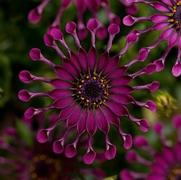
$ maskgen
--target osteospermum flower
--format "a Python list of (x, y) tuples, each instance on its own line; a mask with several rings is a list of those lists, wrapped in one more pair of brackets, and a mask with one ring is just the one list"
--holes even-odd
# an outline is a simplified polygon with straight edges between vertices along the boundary
[(7, 127), (9, 128), (5, 128), (1, 134), (0, 143), (0, 173), (2, 179), (18, 179), (22, 180), (37, 179), (43, 179), (47, 180), (49, 179), (56, 180), (60, 179), (64, 180), (68, 180), (72, 179), (73, 172), (78, 172), (76, 168), (77, 164), (74, 162), (70, 161), (63, 156), (58, 156), (51, 151), (48, 144), (42, 146), (36, 142), (31, 146), (24, 142), (15, 129), (11, 127)]
[[(161, 143), (158, 144), (161, 146), (159, 151), (156, 147), (154, 147), (149, 144), (149, 140), (145, 138), (147, 137), (141, 136), (137, 136), (134, 140), (135, 150), (132, 150), (127, 153), (126, 157), (127, 161), (133, 165), (134, 163), (139, 164), (143, 166), (142, 172), (129, 169), (122, 170), (120, 174), (120, 178), (123, 180), (134, 180), (139, 179), (156, 180), (154, 179), (163, 180), (177, 180), (181, 179), (181, 141), (180, 137), (181, 129), (181, 115), (175, 115), (172, 120), (172, 132), (173, 132), (171, 136), (173, 138), (176, 133), (177, 138), (174, 138), (177, 140), (172, 140), (167, 136), (165, 132), (167, 128), (166, 128), (165, 124), (161, 124), (159, 123), (155, 124), (154, 129), (156, 133), (160, 138)], [(146, 158), (146, 154), (152, 157), (148, 158)], [(135, 149), (138, 148), (138, 150), (142, 150), (140, 153)], [(147, 168), (145, 171), (145, 167)], [(145, 156), (142, 155), (144, 154)]]
[(50, 147), (50, 144), (47, 143), (43, 145), (36, 142), (34, 138), (28, 137), (32, 139), (33, 143), (29, 144), (25, 141), (23, 139), (15, 128), (9, 127), (4, 129), (1, 133), (0, 142), (0, 174), (1, 179), (7, 179), (30, 180), (35, 180), (40, 179), (47, 180), (51, 179), (52, 180), (71, 180), (74, 178), (87, 177), (91, 177), (95, 179), (101, 179), (105, 176), (104, 172), (100, 169), (95, 167), (94, 168), (82, 168), (79, 162), (76, 158), (70, 160), (63, 156), (57, 155), (53, 153)]
[(164, 68), (165, 61), (168, 54), (174, 46), (178, 48), (178, 53), (175, 64), (174, 65), (172, 69), (172, 74), (175, 76), (180, 76), (181, 72), (181, 64), (180, 60), (181, 48), (181, 38), (180, 34), (181, 26), (181, 16), (180, 18), (181, 10), (181, 1), (179, 0), (162, 0), (158, 2), (159, 1), (149, 0), (151, 1), (145, 0), (146, 1), (138, 0), (130, 0), (136, 4), (140, 3), (145, 4), (151, 7), (157, 11), (153, 11), (151, 12), (155, 13), (150, 16), (146, 17), (134, 17), (130, 15), (126, 16), (123, 21), (125, 25), (130, 26), (138, 22), (145, 21), (151, 21), (152, 23), (151, 27), (148, 28), (143, 30), (140, 30), (136, 33), (140, 36), (151, 31), (161, 31), (161, 32), (160, 36), (156, 39), (155, 43), (147, 47), (146, 48), (148, 52), (148, 53), (153, 49), (157, 47), (162, 41), (167, 41), (168, 46), (167, 47), (164, 52), (162, 56), (156, 60), (155, 59), (155, 63), (157, 67), (158, 72)]
[[(42, 129), (38, 132), (37, 137), (38, 141), (43, 143), (49, 140), (58, 122), (66, 122), (66, 130), (64, 134), (53, 142), (53, 149), (55, 153), (62, 153), (64, 150), (67, 157), (72, 157), (76, 155), (79, 141), (83, 134), (87, 136), (85, 143), (86, 152), (83, 158), (85, 163), (90, 164), (94, 161), (96, 154), (93, 145), (93, 138), (97, 131), (102, 131), (105, 138), (105, 147), (104, 155), (106, 159), (111, 159), (115, 157), (116, 151), (116, 147), (110, 142), (109, 135), (110, 126), (113, 125), (117, 128), (118, 132), (124, 143), (124, 148), (129, 149), (132, 144), (132, 140), (131, 135), (124, 132), (120, 125), (120, 117), (125, 116), (129, 118), (133, 122), (139, 126), (142, 131), (145, 131), (149, 128), (147, 122), (143, 119), (136, 118), (128, 112), (127, 104), (134, 104), (138, 106), (147, 108), (153, 111), (157, 110), (153, 101), (142, 102), (135, 100), (131, 93), (134, 91), (146, 89), (152, 92), (156, 90), (159, 86), (158, 82), (153, 82), (145, 85), (133, 86), (129, 85), (130, 82), (136, 78), (145, 74), (150, 74), (154, 72), (156, 67), (153, 63), (133, 73), (128, 73), (128, 68), (137, 62), (143, 61), (145, 58), (145, 53), (141, 50), (136, 58), (123, 66), (119, 66), (119, 60), (135, 40), (137, 39), (134, 32), (127, 35), (125, 47), (120, 52), (114, 56), (110, 56), (110, 51), (114, 37), (120, 32), (119, 26), (113, 23), (109, 25), (108, 30), (109, 38), (106, 50), (101, 54), (98, 53), (95, 44), (97, 32), (100, 24), (97, 19), (90, 19), (87, 24), (87, 28), (90, 32), (91, 36), (91, 45), (88, 51), (83, 48), (77, 34), (75, 22), (68, 22), (65, 29), (67, 33), (73, 36), (78, 49), (75, 53), (71, 50), (65, 41), (62, 32), (57, 28), (53, 28), (45, 35), (44, 40), (46, 45), (54, 49), (62, 60), (62, 65), (57, 65), (45, 57), (38, 48), (31, 49), (29, 55), (33, 61), (40, 61), (48, 65), (55, 73), (55, 78), (51, 79), (39, 76), (35, 76), (26, 70), (21, 71), (19, 75), (20, 80), (25, 83), (30, 83), (33, 81), (38, 81), (50, 84), (54, 88), (49, 92), (30, 92), (24, 89), (20, 91), (18, 95), (20, 100), (26, 102), (33, 98), (40, 96), (47, 96), (54, 101), (47, 107), (31, 107), (26, 110), (25, 115), (25, 119), (30, 119), (42, 112), (46, 112), (50, 110), (56, 109), (60, 112), (57, 120), (52, 126), (46, 129)], [(74, 134), (75, 140), (67, 145), (68, 137)], [(57, 43), (60, 43), (67, 51), (66, 56)]]

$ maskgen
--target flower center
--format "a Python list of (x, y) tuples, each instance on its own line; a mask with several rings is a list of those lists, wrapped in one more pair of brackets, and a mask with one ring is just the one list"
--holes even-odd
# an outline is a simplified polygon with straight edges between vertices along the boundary
[(59, 161), (42, 154), (42, 155), (35, 156), (32, 160), (30, 167), (30, 169), (31, 179), (34, 180), (44, 179), (46, 180), (51, 179), (56, 180), (58, 177), (61, 171), (60, 161), (59, 163)]
[(178, 32), (181, 28), (181, 1), (179, 1), (174, 7), (173, 5), (172, 11), (173, 12), (168, 15), (171, 17), (169, 21), (172, 22), (175, 27), (175, 28)]
[(181, 180), (181, 167), (176, 167), (172, 169), (170, 174), (168, 178), (168, 180)]
[(106, 77), (100, 74), (98, 74), (95, 72), (93, 73), (85, 73), (84, 75), (80, 75), (80, 77), (75, 79), (73, 83), (73, 96), (75, 100), (82, 108), (87, 109), (95, 109), (97, 108), (104, 103), (105, 103), (108, 98), (109, 94), (109, 90), (110, 86), (109, 82)]
[(101, 96), (102, 96), (103, 90), (104, 89), (100, 86), (99, 82), (95, 81), (91, 81), (89, 82), (86, 84), (85, 84), (84, 88), (84, 92), (87, 97), (91, 99), (95, 99)]

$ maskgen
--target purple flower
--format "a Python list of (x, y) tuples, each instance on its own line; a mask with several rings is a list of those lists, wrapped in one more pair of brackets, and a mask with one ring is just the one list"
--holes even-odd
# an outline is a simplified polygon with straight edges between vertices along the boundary
[[(54, 101), (48, 107), (38, 108), (31, 107), (26, 110), (25, 115), (25, 119), (30, 119), (40, 113), (55, 109), (59, 110), (59, 115), (51, 127), (39, 130), (37, 137), (38, 141), (43, 143), (49, 140), (57, 125), (57, 123), (61, 123), (65, 122), (66, 130), (64, 134), (53, 142), (53, 149), (55, 153), (62, 153), (64, 150), (66, 157), (72, 157), (77, 154), (78, 142), (83, 135), (87, 136), (85, 144), (86, 152), (83, 157), (85, 163), (90, 164), (94, 161), (96, 154), (93, 145), (94, 136), (98, 130), (104, 134), (105, 140), (105, 148), (104, 155), (106, 159), (113, 159), (116, 154), (116, 147), (110, 141), (109, 136), (110, 126), (113, 125), (117, 128), (118, 132), (122, 139), (124, 144), (124, 148), (129, 149), (132, 144), (132, 140), (131, 135), (124, 132), (121, 128), (120, 121), (120, 117), (126, 116), (133, 122), (140, 127), (141, 131), (147, 131), (148, 127), (147, 120), (136, 118), (128, 111), (128, 104), (133, 104), (138, 106), (147, 108), (153, 111), (156, 110), (155, 104), (150, 100), (144, 102), (136, 101), (131, 92), (145, 89), (153, 92), (158, 89), (159, 83), (154, 81), (148, 84), (136, 86), (131, 86), (129, 83), (136, 78), (145, 74), (152, 74), (156, 69), (155, 64), (150, 64), (143, 68), (133, 73), (128, 73), (128, 68), (137, 62), (144, 61), (146, 56), (142, 48), (135, 59), (122, 66), (119, 65), (119, 59), (124, 55), (131, 45), (137, 39), (135, 31), (127, 34), (125, 47), (115, 56), (110, 56), (110, 50), (115, 36), (121, 31), (117, 24), (111, 23), (107, 29), (109, 38), (106, 49), (101, 55), (96, 48), (96, 39), (100, 25), (98, 19), (90, 19), (87, 24), (87, 28), (90, 32), (91, 36), (91, 46), (88, 51), (83, 48), (77, 34), (76, 25), (74, 22), (68, 22), (65, 29), (67, 33), (73, 36), (78, 49), (75, 53), (71, 50), (65, 41), (62, 32), (57, 28), (51, 28), (48, 33), (44, 36), (44, 41), (46, 45), (54, 49), (62, 60), (62, 65), (57, 65), (45, 57), (38, 48), (31, 49), (29, 55), (33, 61), (40, 61), (48, 65), (55, 73), (55, 78), (50, 79), (40, 76), (36, 76), (25, 70), (20, 72), (19, 77), (21, 81), (28, 84), (34, 81), (38, 81), (50, 84), (53, 89), (49, 92), (30, 92), (24, 89), (19, 92), (18, 96), (20, 100), (26, 102), (35, 97), (42, 96), (47, 96)], [(75, 137), (72, 143), (67, 143), (70, 135)], [(58, 43), (67, 50), (66, 55), (57, 44)]]
[[(146, 137), (140, 136), (135, 137), (134, 141), (135, 149), (128, 152), (126, 156), (127, 161), (132, 165), (136, 163), (141, 165), (145, 168), (146, 166), (147, 170), (148, 171), (142, 171), (142, 172), (129, 169), (125, 169), (120, 172), (120, 178), (123, 180), (132, 180), (143, 179), (154, 180), (156, 179), (161, 180), (165, 180), (180, 179), (181, 177), (181, 141), (180, 137), (181, 131), (181, 115), (175, 115), (172, 120), (172, 133), (171, 137), (173, 138), (175, 133), (177, 134), (176, 142), (175, 140), (171, 140), (166, 134), (166, 130), (167, 128), (165, 124), (158, 123), (154, 125), (154, 130), (159, 137), (161, 142), (159, 145), (161, 147), (161, 151), (151, 145)], [(146, 159), (146, 154), (151, 156), (148, 160), (148, 156)], [(139, 148), (139, 152), (135, 150)]]
[(39, 179), (66, 180), (70, 180), (74, 177), (75, 178), (79, 178), (79, 176), (84, 177), (90, 176), (96, 179), (101, 179), (105, 176), (104, 172), (100, 169), (94, 167), (94, 169), (90, 168), (85, 169), (81, 167), (81, 166), (76, 158), (72, 159), (68, 159), (63, 156), (57, 155), (51, 151), (50, 144), (47, 143), (43, 145), (38, 143), (35, 140), (32, 145), (28, 145), (27, 142), (23, 141), (21, 137), (16, 129), (11, 127), (7, 127), (9, 128), (4, 128), (0, 138), (0, 173), (2, 179), (15, 179), (22, 180)]
[(169, 52), (170, 52), (173, 47), (177, 47), (178, 49), (178, 53), (176, 61), (172, 69), (172, 73), (175, 77), (180, 76), (181, 72), (181, 63), (180, 59), (181, 51), (181, 38), (180, 34), (181, 26), (181, 2), (178, 0), (162, 0), (159, 2), (153, 0), (147, 1), (149, 0), (142, 1), (144, 0), (134, 0), (132, 1), (136, 4), (140, 3), (145, 4), (151, 7), (157, 11), (153, 11), (151, 12), (155, 13), (150, 16), (146, 17), (134, 17), (130, 15), (126, 16), (123, 21), (125, 25), (130, 26), (138, 22), (147, 21), (151, 21), (152, 25), (150, 27), (143, 30), (140, 30), (137, 32), (139, 37), (140, 36), (151, 31), (161, 31), (161, 33), (154, 43), (146, 48), (148, 52), (148, 53), (153, 49), (157, 47), (162, 41), (167, 41), (167, 47), (161, 57), (154, 61), (157, 66), (157, 71), (159, 71), (163, 69), (165, 64), (165, 61)]

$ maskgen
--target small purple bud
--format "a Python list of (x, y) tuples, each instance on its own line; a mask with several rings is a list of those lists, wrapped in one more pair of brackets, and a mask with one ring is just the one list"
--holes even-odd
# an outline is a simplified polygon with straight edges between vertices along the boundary
[(96, 34), (98, 38), (98, 39), (102, 40), (106, 38), (107, 36), (107, 28), (106, 28), (102, 26), (98, 28)]
[(150, 50), (147, 48), (141, 48), (139, 52), (137, 60), (138, 59), (139, 61), (143, 61), (146, 60), (147, 56), (148, 57)]
[(41, 56), (41, 52), (39, 48), (32, 48), (29, 52), (29, 56), (33, 61), (40, 60)]
[(19, 91), (18, 96), (19, 99), (24, 102), (28, 102), (31, 98), (31, 96), (29, 92), (27, 90), (23, 89)]
[(88, 150), (84, 156), (83, 155), (83, 159), (84, 163), (89, 165), (93, 163), (95, 159), (96, 155), (96, 152), (90, 149), (88, 149)]
[(156, 65), (154, 64), (150, 64), (144, 68), (144, 71), (148, 74), (153, 74), (151, 73), (155, 72), (156, 68)]
[(106, 159), (109, 160), (114, 159), (116, 155), (116, 147), (114, 145), (110, 144), (109, 144), (107, 149), (106, 150), (104, 154)]
[(156, 112), (157, 108), (155, 103), (152, 101), (150, 100), (146, 102), (146, 104), (147, 108), (151, 110), (152, 112)]
[(50, 46), (51, 47), (52, 46), (54, 41), (52, 36), (48, 34), (45, 34), (43, 40), (44, 38), (44, 42), (46, 46)]
[(40, 143), (46, 143), (48, 140), (50, 131), (46, 129), (42, 129), (40, 130), (39, 130), (36, 136), (37, 141)]
[(123, 137), (124, 145), (123, 145), (126, 150), (127, 148), (127, 150), (131, 148), (132, 146), (132, 136), (130, 135), (124, 135)]
[(138, 126), (139, 125), (142, 132), (147, 132), (149, 128), (149, 126), (146, 120), (142, 120), (138, 122)]
[(66, 25), (66, 28), (65, 29), (67, 33), (72, 34), (76, 31), (76, 23), (72, 21), (70, 23), (69, 21)]
[(73, 158), (77, 153), (75, 148), (73, 144), (70, 144), (66, 146), (65, 151), (65, 156), (69, 158)]
[(162, 59), (161, 59), (154, 61), (155, 66), (156, 64), (156, 71), (159, 72), (163, 70), (164, 68), (164, 64)]
[(136, 42), (138, 39), (139, 33), (135, 30), (133, 31), (132, 31), (128, 34), (126, 38), (128, 43), (132, 42)]
[(181, 74), (181, 63), (179, 62), (178, 62), (173, 66), (172, 70), (172, 74), (176, 77), (180, 76)]
[(33, 118), (33, 117), (36, 113), (36, 109), (32, 107), (31, 107), (27, 109), (24, 114), (25, 118), (25, 119), (29, 120)]
[(123, 24), (127, 26), (132, 26), (135, 22), (135, 18), (130, 15), (128, 15), (124, 17), (123, 20)]
[(64, 145), (63, 147), (62, 141), (55, 141), (53, 144), (53, 152), (57, 154), (61, 154), (64, 150)]
[(22, 82), (27, 84), (31, 82), (33, 80), (32, 76), (29, 72), (29, 71), (24, 70), (19, 73), (19, 78)]
[(108, 28), (108, 32), (112, 35), (115, 35), (119, 33), (120, 31), (119, 25), (118, 25), (114, 23), (113, 23), (111, 24), (110, 24)]
[(89, 20), (87, 24), (87, 29), (93, 32), (98, 28), (100, 24), (98, 20), (95, 18), (93, 18)]
[(160, 83), (157, 81), (153, 81), (152, 83), (148, 85), (149, 88), (151, 92), (154, 92), (158, 90), (160, 86)]
[(50, 29), (49, 34), (50, 36), (51, 34), (51, 37), (55, 40), (61, 40), (63, 37), (63, 35), (59, 28), (54, 27)]
[(29, 12), (28, 17), (29, 22), (31, 22), (33, 24), (37, 24), (41, 19), (41, 13), (40, 15), (37, 9), (33, 9)]

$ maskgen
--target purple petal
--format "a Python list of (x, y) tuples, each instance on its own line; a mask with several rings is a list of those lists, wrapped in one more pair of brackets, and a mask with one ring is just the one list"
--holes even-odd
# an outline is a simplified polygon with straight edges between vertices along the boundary
[(112, 79), (112, 86), (122, 86), (126, 85), (132, 80), (131, 77), (127, 76), (121, 76), (123, 77), (118, 77), (114, 79)]
[(169, 46), (171, 47), (175, 45), (180, 35), (176, 32), (173, 32), (169, 38), (168, 40), (169, 42)]
[(51, 84), (55, 87), (59, 89), (68, 89), (72, 86), (71, 85), (70, 83), (60, 79), (55, 79), (51, 81)]
[(181, 74), (181, 63), (179, 62), (175, 64), (172, 69), (172, 74), (176, 77), (180, 76)]
[(78, 59), (80, 64), (82, 68), (82, 69), (86, 71), (87, 69), (87, 67), (88, 63), (87, 65), (88, 61), (87, 52), (86, 54), (85, 50), (81, 49), (78, 54)]
[(153, 7), (159, 11), (168, 13), (169, 12), (170, 12), (169, 8), (168, 8), (160, 3), (159, 2), (155, 2), (151, 4), (153, 5)]
[(105, 133), (108, 133), (109, 129), (109, 125), (107, 120), (104, 115), (102, 111), (98, 109), (97, 111), (96, 109), (95, 116), (95, 120), (99, 129)]
[(79, 59), (78, 56), (79, 55), (77, 55), (73, 53), (72, 52), (70, 59), (71, 63), (75, 66), (77, 70), (81, 71), (81, 66), (78, 59)]
[(96, 63), (96, 52), (95, 48), (91, 47), (88, 53), (88, 64), (91, 70), (93, 70), (94, 67)]
[(54, 40), (61, 40), (63, 37), (63, 35), (59, 28), (55, 27), (52, 27), (49, 32), (49, 36), (50, 34), (52, 36)]
[(138, 122), (138, 126), (139, 125), (142, 132), (147, 132), (149, 128), (149, 126), (146, 120), (142, 120)]
[(124, 148), (128, 150), (129, 149), (132, 147), (132, 136), (128, 134), (126, 135), (123, 136), (124, 145), (123, 143)]
[(103, 53), (103, 55), (102, 53), (98, 60), (97, 66), (98, 70), (99, 71), (103, 70), (106, 65), (107, 65), (108, 61), (108, 54), (107, 53)]
[(41, 19), (41, 15), (38, 11), (36, 7), (35, 9), (33, 9), (29, 12), (28, 16), (28, 20), (33, 24), (37, 24)]
[(111, 144), (109, 145), (108, 146), (108, 147), (105, 152), (104, 154), (106, 159), (109, 160), (114, 159), (116, 155), (116, 146), (115, 146)]
[(149, 99), (146, 103), (147, 108), (151, 110), (152, 112), (156, 112), (157, 108), (156, 104), (154, 104), (156, 103), (150, 100)]
[(79, 120), (81, 113), (81, 108), (79, 106), (75, 105), (74, 104), (72, 111), (73, 109), (73, 111), (67, 119), (67, 126), (70, 127), (68, 126), (73, 126), (75, 123), (76, 125)]
[(107, 107), (106, 106), (102, 106), (101, 109), (104, 115), (104, 116), (106, 119), (108, 123), (113, 123), (114, 125), (118, 125), (119, 124), (119, 120), (117, 116)]
[(40, 60), (41, 56), (41, 52), (40, 49), (36, 48), (32, 48), (29, 52), (29, 56), (33, 61)]
[(56, 66), (55, 69), (56, 73), (60, 79), (70, 81), (74, 80), (73, 79), (73, 75), (72, 77), (71, 72), (66, 72), (68, 71), (63, 68), (59, 66)]
[(122, 104), (127, 104), (131, 102), (132, 102), (132, 98), (130, 96), (126, 95), (116, 94), (114, 94), (110, 96), (110, 99), (115, 102)]
[(132, 26), (135, 22), (136, 21), (134, 17), (130, 15), (128, 15), (124, 17), (123, 20), (123, 24), (127, 26)]
[(27, 90), (23, 89), (22, 91), (21, 89), (18, 93), (18, 97), (21, 101), (26, 102), (28, 102), (31, 98), (31, 96)]
[(173, 6), (172, 1), (168, 0), (161, 0), (162, 2), (169, 6), (172, 6), (172, 4)]
[(77, 130), (79, 134), (80, 134), (86, 130), (86, 126), (87, 116), (87, 112), (86, 111), (82, 111), (80, 118), (77, 124)]
[(89, 133), (93, 135), (93, 133), (94, 135), (97, 129), (96, 121), (94, 120), (96, 120), (93, 112), (89, 112), (87, 118), (87, 124), (86, 122), (87, 126), (87, 128), (86, 126), (88, 133)]
[(49, 135), (49, 131), (46, 129), (43, 129), (39, 130), (36, 136), (37, 141), (40, 143), (44, 143), (48, 141)]
[(20, 72), (19, 75), (19, 79), (24, 83), (29, 84), (33, 79), (29, 71), (24, 70)]
[(117, 69), (118, 64), (119, 60), (119, 58), (118, 57), (114, 57), (116, 58), (109, 59), (106, 65), (103, 70), (104, 70), (105, 73), (108, 74), (114, 73), (114, 70)]
[(112, 101), (108, 101), (106, 104), (106, 105), (114, 114), (118, 116), (122, 116), (125, 115), (125, 109), (122, 105)]
[(168, 17), (164, 15), (158, 15), (160, 14), (156, 15), (158, 14), (154, 15), (151, 17), (152, 22), (154, 22), (156, 24), (163, 22), (166, 22), (168, 19)]
[(155, 24), (153, 28), (156, 30), (162, 30), (168, 27), (169, 27), (169, 23), (165, 22), (166, 23), (161, 23)]
[(53, 144), (53, 152), (57, 154), (61, 154), (64, 150), (64, 144), (63, 146), (62, 141), (55, 141)]
[(70, 105), (72, 106), (68, 106), (68, 107), (63, 109), (60, 113), (60, 115), (59, 115), (61, 120), (65, 120), (72, 114), (74, 110), (75, 104)]
[(90, 149), (83, 157), (83, 159), (84, 163), (89, 165), (93, 163), (95, 159), (96, 155), (96, 152)]
[(72, 63), (64, 63), (63, 66), (63, 68), (69, 71), (69, 73), (70, 71), (73, 76), (77, 76), (78, 74), (78, 73), (76, 69), (73, 65)]
[(114, 70), (114, 72), (109, 74), (109, 77), (112, 79), (118, 79), (123, 77), (126, 71), (126, 68), (122, 67), (123, 68), (118, 68)]
[(73, 144), (70, 144), (66, 146), (65, 149), (65, 156), (69, 158), (73, 158), (77, 153), (75, 148)]
[(132, 87), (128, 86), (121, 86), (117, 87), (113, 87), (110, 89), (111, 93), (110, 94), (114, 93), (115, 94), (123, 94), (121, 95), (125, 94), (129, 94), (133, 91)]
[(63, 99), (58, 99), (58, 100), (54, 102), (53, 106), (56, 108), (61, 109), (71, 105), (73, 102), (73, 101), (72, 97), (67, 97)]
[(53, 90), (48, 93), (51, 98), (55, 100), (59, 99), (63, 99), (68, 97), (71, 96), (71, 92), (69, 90), (61, 89), (55, 89)]

